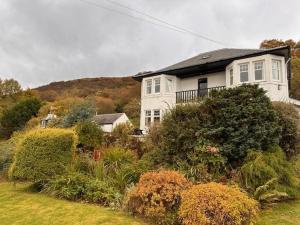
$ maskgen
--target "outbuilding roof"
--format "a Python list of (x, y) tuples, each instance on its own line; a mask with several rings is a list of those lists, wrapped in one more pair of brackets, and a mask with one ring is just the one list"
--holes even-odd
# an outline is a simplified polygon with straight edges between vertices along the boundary
[(93, 117), (93, 121), (100, 125), (107, 124), (112, 124), (124, 114), (125, 113), (116, 113), (112, 114), (104, 114), (96, 115)]
[(268, 49), (245, 49), (225, 48), (217, 50), (206, 52), (193, 57), (175, 64), (159, 70), (153, 72), (141, 73), (134, 76), (133, 75), (133, 79), (140, 80), (144, 77), (151, 76), (159, 74), (167, 74), (174, 75), (183, 76), (197, 72), (205, 72), (209, 71), (213, 72), (222, 70), (229, 64), (234, 60), (239, 59), (257, 56), (267, 54), (273, 54), (283, 56), (287, 58), (289, 57), (290, 51), (288, 46), (284, 46), (280, 47)]

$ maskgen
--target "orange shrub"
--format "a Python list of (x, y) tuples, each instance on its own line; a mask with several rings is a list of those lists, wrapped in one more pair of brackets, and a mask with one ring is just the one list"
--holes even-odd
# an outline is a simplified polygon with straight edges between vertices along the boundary
[(126, 204), (128, 209), (135, 214), (138, 214), (145, 217), (150, 219), (158, 224), (174, 224), (177, 219), (177, 213), (180, 202), (180, 196), (182, 191), (190, 186), (189, 182), (184, 176), (179, 173), (175, 171), (161, 171), (159, 172), (148, 172), (142, 175), (139, 181), (135, 187), (127, 194), (127, 200)]
[(250, 198), (238, 188), (216, 183), (208, 183), (206, 184), (201, 184), (193, 186), (189, 189), (182, 192), (181, 205), (179, 211), (179, 215), (184, 225), (217, 225), (221, 224), (228, 225), (243, 225), (250, 224), (256, 217), (258, 210), (258, 205), (256, 201)]

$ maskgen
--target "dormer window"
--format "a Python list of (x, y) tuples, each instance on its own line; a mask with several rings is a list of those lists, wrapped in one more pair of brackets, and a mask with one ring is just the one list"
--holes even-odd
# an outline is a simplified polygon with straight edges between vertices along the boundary
[(272, 60), (272, 79), (278, 81), (281, 79), (281, 61), (279, 60)]
[(152, 92), (152, 80), (146, 80), (146, 94), (151, 94)]
[(243, 63), (245, 64), (240, 64), (240, 82), (248, 82), (249, 80), (249, 64), (247, 63)]
[(160, 78), (156, 78), (155, 80), (154, 78), (154, 92), (156, 93), (160, 93)]

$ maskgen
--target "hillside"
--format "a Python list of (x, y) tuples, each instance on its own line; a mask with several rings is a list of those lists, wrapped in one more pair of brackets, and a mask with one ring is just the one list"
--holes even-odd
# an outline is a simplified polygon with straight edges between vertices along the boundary
[(36, 88), (34, 90), (41, 99), (48, 102), (54, 102), (71, 98), (86, 99), (92, 99), (96, 104), (99, 109), (99, 113), (108, 113), (122, 111), (123, 107), (128, 104), (130, 100), (135, 99), (140, 97), (140, 83), (129, 77), (108, 77), (90, 78), (86, 78), (74, 80), (54, 82), (47, 85)]

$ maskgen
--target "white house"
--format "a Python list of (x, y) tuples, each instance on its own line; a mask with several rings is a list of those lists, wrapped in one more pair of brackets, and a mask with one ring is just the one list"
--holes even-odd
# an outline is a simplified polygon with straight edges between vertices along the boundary
[(130, 121), (125, 113), (116, 113), (114, 114), (101, 114), (94, 116), (93, 121), (99, 125), (104, 132), (112, 132), (113, 129), (118, 125), (124, 123), (130, 123)]
[(257, 84), (265, 90), (272, 101), (292, 101), (289, 97), (289, 91), (291, 75), (290, 68), (290, 48), (286, 46), (270, 49), (222, 49), (204, 53), (157, 71), (137, 74), (133, 78), (141, 82), (141, 105), (140, 128), (145, 131), (154, 121), (160, 121), (165, 111), (177, 104), (192, 101), (200, 97), (207, 96), (211, 90), (216, 89), (228, 88), (243, 84)]

